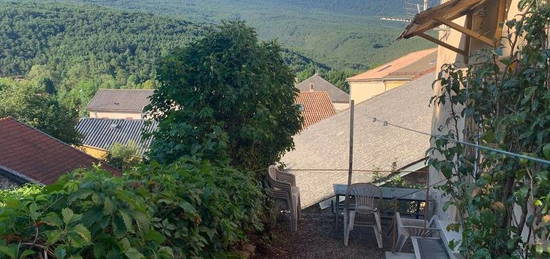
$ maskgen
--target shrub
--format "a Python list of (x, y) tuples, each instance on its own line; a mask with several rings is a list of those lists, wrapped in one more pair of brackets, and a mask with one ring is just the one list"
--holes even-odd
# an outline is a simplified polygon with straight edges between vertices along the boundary
[(60, 179), (56, 184), (45, 187), (39, 192), (32, 192), (27, 195), (2, 195), (4, 204), (0, 209), (0, 246), (0, 253), (10, 258), (18, 258), (24, 255), (46, 253), (57, 258), (134, 258), (213, 257), (246, 239), (247, 231), (261, 230), (262, 195), (258, 184), (241, 172), (230, 168), (218, 167), (205, 162), (183, 160), (165, 167), (155, 163), (135, 168), (123, 177), (113, 177), (101, 169), (78, 170)]
[(236, 168), (250, 170), (264, 169), (269, 165), (279, 160), (285, 152), (294, 148), (293, 137), (301, 128), (302, 120), (298, 105), (294, 102), (298, 92), (294, 85), (294, 76), (281, 55), (281, 47), (275, 42), (262, 42), (258, 40), (255, 30), (240, 21), (222, 21), (202, 38), (181, 49), (176, 49), (160, 61), (157, 71), (157, 78), (159, 85), (151, 99), (151, 104), (145, 108), (148, 114), (159, 123), (152, 142), (149, 157), (163, 163), (170, 163), (182, 157), (193, 156), (214, 161), (225, 161)]
[(109, 152), (107, 159), (108, 164), (117, 168), (125, 170), (135, 166), (141, 162), (141, 158), (139, 152), (139, 148), (135, 141), (129, 141), (128, 143), (124, 144), (119, 143), (115, 143), (110, 147)]

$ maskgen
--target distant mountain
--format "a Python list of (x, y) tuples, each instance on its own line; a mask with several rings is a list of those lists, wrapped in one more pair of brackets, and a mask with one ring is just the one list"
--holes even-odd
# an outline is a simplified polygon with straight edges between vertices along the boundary
[(264, 39), (277, 39), (285, 46), (299, 53), (336, 69), (365, 69), (401, 56), (409, 52), (434, 46), (423, 39), (412, 39), (404, 41), (394, 41), (406, 25), (400, 22), (384, 21), (380, 20), (381, 16), (403, 17), (407, 15), (404, 7), (405, 3), (410, 4), (421, 3), (421, 0), (264, 0), (57, 0), (67, 2), (83, 2), (129, 10), (137, 10), (174, 16), (181, 16), (191, 21), (215, 23), (222, 19), (230, 19), (239, 18), (247, 21), (258, 30), (259, 35)]

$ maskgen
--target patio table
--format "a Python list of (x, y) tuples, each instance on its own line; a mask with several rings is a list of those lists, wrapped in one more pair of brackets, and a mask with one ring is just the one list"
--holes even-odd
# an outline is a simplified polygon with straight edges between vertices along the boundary
[[(420, 213), (420, 206), (422, 202), (426, 202), (426, 191), (421, 189), (402, 188), (390, 187), (380, 187), (382, 191), (382, 198), (385, 200), (393, 200), (415, 202), (416, 206), (415, 215), (418, 220)], [(338, 217), (340, 213), (340, 206), (338, 206), (340, 200), (340, 196), (345, 196), (347, 191), (347, 184), (333, 184), (334, 191), (336, 204), (335, 209), (335, 220), (336, 226), (338, 223)]]

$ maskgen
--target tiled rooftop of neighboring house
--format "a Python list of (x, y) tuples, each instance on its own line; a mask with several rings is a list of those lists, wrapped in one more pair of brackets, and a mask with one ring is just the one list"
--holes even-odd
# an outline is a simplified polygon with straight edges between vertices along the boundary
[[(424, 132), (431, 132), (432, 110), (429, 106), (429, 100), (432, 95), (432, 83), (435, 78), (435, 73), (429, 73), (400, 87), (392, 89), (356, 105), (355, 104), (354, 149), (353, 163), (354, 169), (373, 170), (390, 170), (396, 168), (401, 168), (425, 157), (425, 153), (429, 146), (429, 136), (416, 134), (393, 127), (385, 126), (381, 123), (374, 123), (370, 117), (374, 117)], [(303, 206), (307, 207), (334, 194), (332, 184), (347, 182), (347, 170), (349, 163), (349, 130), (350, 110), (345, 110), (331, 117), (310, 126), (294, 137), (295, 150), (286, 153), (282, 160), (296, 177), (297, 184), (300, 188)], [(353, 182), (368, 182), (372, 180), (372, 173), (356, 172), (353, 176)], [(292, 169), (319, 169), (316, 171), (292, 171)], [(342, 169), (345, 171), (332, 171), (323, 169)]]
[(154, 94), (154, 90), (146, 89), (99, 89), (87, 106), (88, 111), (101, 112), (120, 112), (141, 113), (144, 107), (150, 103), (149, 97)]
[(54, 183), (59, 177), (76, 169), (81, 168), (87, 168), (99, 163), (103, 168), (119, 175), (119, 171), (109, 166), (73, 147), (36, 129), (19, 122), (12, 117), (0, 118), (0, 168), (5, 172), (9, 172), (21, 180), (49, 184)]
[(142, 120), (105, 119), (85, 118), (81, 118), (76, 127), (77, 131), (82, 135), (82, 145), (108, 150), (114, 143), (126, 144), (132, 141), (139, 147), (139, 155), (143, 155), (149, 148), (152, 138), (142, 139), (142, 132), (153, 132), (159, 123), (152, 121), (151, 124), (146, 124), (146, 121)]
[(304, 118), (304, 123), (303, 128), (306, 128), (318, 122), (336, 114), (335, 108), (331, 101), (330, 97), (328, 93), (324, 91), (314, 91), (310, 92), (300, 92), (296, 99), (296, 103), (302, 105), (302, 114)]
[(394, 79), (403, 80), (411, 80), (436, 70), (437, 48), (432, 48), (419, 51), (413, 52), (387, 63), (367, 71), (346, 79), (350, 82), (372, 81), (385, 79), (386, 80)]
[(329, 95), (333, 103), (349, 103), (349, 94), (348, 94), (339, 88), (324, 79), (324, 78), (317, 74), (315, 74), (309, 78), (297, 84), (296, 86), (301, 92), (318, 91), (326, 91)]

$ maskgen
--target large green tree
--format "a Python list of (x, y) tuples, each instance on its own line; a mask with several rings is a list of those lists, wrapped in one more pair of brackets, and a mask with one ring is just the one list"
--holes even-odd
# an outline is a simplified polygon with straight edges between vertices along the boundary
[(182, 156), (197, 156), (211, 160), (228, 162), (239, 168), (254, 170), (262, 168), (278, 160), (284, 152), (292, 149), (294, 144), (292, 138), (301, 128), (302, 121), (299, 108), (294, 102), (298, 91), (293, 85), (294, 76), (281, 55), (281, 49), (276, 42), (260, 42), (253, 28), (247, 26), (241, 21), (225, 21), (213, 28), (202, 38), (185, 47), (174, 51), (162, 60), (157, 71), (160, 85), (151, 99), (151, 105), (146, 108), (160, 124), (152, 144), (150, 157), (163, 162), (171, 162)]
[(80, 141), (80, 137), (74, 126), (78, 121), (78, 112), (60, 103), (55, 93), (55, 87), (48, 78), (42, 77), (34, 80), (20, 82), (8, 79), (0, 79), (0, 118), (9, 116), (13, 117), (19, 121), (27, 124), (45, 132), (69, 144), (78, 144)]

